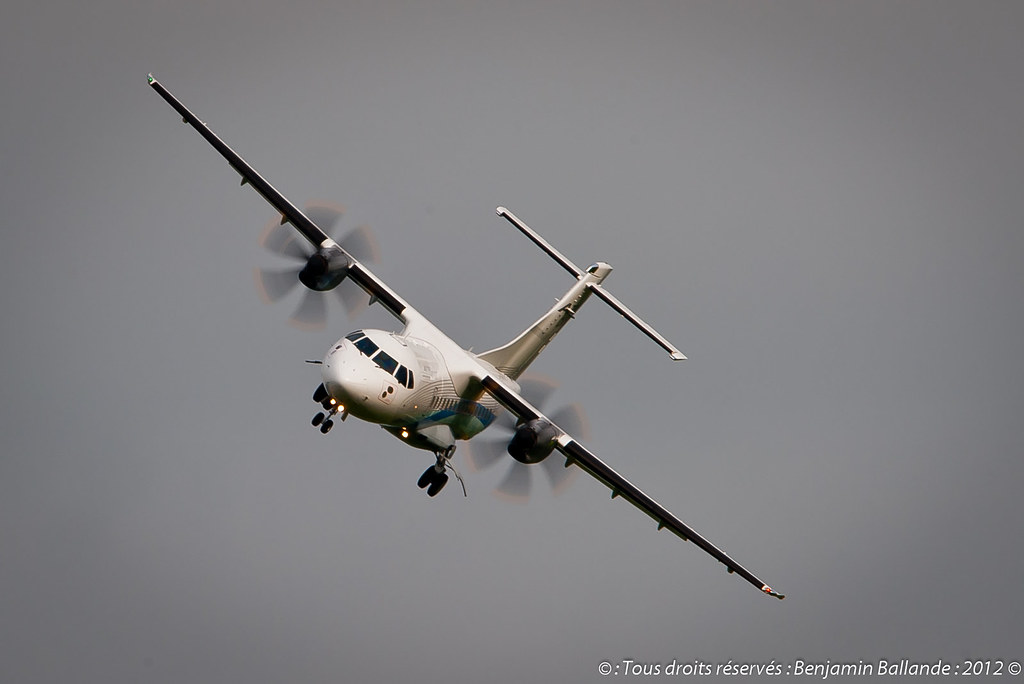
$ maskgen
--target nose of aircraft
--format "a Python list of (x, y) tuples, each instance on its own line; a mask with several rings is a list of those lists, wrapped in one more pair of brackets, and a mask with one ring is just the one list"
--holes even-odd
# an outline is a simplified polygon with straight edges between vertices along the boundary
[(367, 403), (375, 393), (370, 387), (370, 374), (372, 367), (354, 346), (346, 340), (340, 343), (325, 356), (321, 369), (323, 382), (329, 394), (340, 402), (350, 411), (359, 414), (359, 408)]

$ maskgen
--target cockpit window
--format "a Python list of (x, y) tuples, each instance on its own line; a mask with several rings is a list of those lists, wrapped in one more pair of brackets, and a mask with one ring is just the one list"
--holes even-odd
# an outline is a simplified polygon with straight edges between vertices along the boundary
[(402, 365), (368, 338), (362, 330), (358, 330), (346, 335), (346, 339), (352, 341), (359, 351), (372, 360), (384, 371), (395, 376), (397, 383), (409, 389), (413, 389), (414, 383), (413, 372)]
[(398, 366), (398, 362), (392, 357), (384, 351), (380, 351), (373, 359), (375, 363), (388, 373), (393, 374)]
[(398, 383), (409, 389), (413, 389), (414, 382), (413, 379), (413, 371), (400, 364), (395, 375), (395, 376)]
[(355, 346), (364, 354), (368, 357), (371, 357), (378, 351), (379, 347), (367, 337), (365, 337), (355, 342)]

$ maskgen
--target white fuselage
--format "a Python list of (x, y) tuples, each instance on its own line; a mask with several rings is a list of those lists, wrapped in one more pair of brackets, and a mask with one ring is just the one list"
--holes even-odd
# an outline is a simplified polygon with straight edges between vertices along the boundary
[[(452, 438), (460, 440), (469, 439), (487, 427), (500, 409), (496, 401), (470, 382), (481, 362), (464, 349), (445, 357), (433, 342), (417, 337), (378, 330), (364, 330), (351, 333), (334, 344), (323, 359), (322, 378), (328, 394), (342, 405), (344, 413), (390, 428), (401, 437), (403, 430), (414, 435), (442, 425), (450, 429)], [(434, 448), (430, 443), (420, 444), (408, 434), (403, 438), (415, 447)], [(454, 360), (455, 374), (449, 367), (449, 359)]]
[(548, 312), (515, 339), (503, 346), (478, 355), (462, 348), (410, 306), (401, 313), (406, 326), (400, 334), (378, 330), (357, 330), (335, 343), (323, 359), (322, 378), (327, 394), (341, 406), (342, 416), (350, 415), (380, 425), (412, 446), (441, 452), (454, 446), (456, 440), (468, 440), (490, 425), (502, 407), (478, 382), (481, 377), (500, 375), (518, 391), (516, 379), (589, 297), (590, 285), (600, 283), (612, 269), (606, 264), (598, 263), (581, 273), (576, 282)]

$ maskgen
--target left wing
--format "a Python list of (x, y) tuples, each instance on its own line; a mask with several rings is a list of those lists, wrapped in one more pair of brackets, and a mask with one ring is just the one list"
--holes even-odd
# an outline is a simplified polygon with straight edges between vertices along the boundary
[[(576, 465), (611, 489), (612, 498), (621, 496), (648, 515), (658, 523), (658, 529), (667, 528), (685, 541), (692, 542), (725, 565), (729, 573), (736, 573), (763, 592), (780, 599), (785, 598), (690, 527), (598, 458), (569, 435), (558, 428), (559, 435), (553, 446), (566, 457), (565, 466)], [(493, 375), (487, 375), (479, 380), (484, 389), (509, 411), (521, 420), (549, 419), (524, 399), (507, 384)]]
[(290, 223), (317, 249), (338, 250), (348, 261), (346, 276), (360, 286), (371, 298), (371, 303), (379, 302), (395, 316), (407, 324), (413, 310), (405, 301), (361, 263), (345, 251), (297, 207), (278, 191), (239, 155), (218, 137), (209, 127), (187, 108), (158, 81), (150, 73), (148, 80), (151, 87), (182, 116), (183, 122), (191, 126), (221, 154), (242, 178), (241, 184), (251, 186), (282, 215), (282, 223)]

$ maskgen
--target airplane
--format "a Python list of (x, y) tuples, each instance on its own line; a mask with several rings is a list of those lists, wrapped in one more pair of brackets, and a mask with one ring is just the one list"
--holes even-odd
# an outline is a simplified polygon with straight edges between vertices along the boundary
[(290, 223), (314, 248), (297, 277), (302, 284), (313, 291), (330, 291), (348, 278), (402, 323), (402, 331), (356, 330), (335, 342), (320, 362), (321, 380), (312, 397), (322, 408), (311, 421), (324, 435), (332, 430), (336, 416), (344, 421), (349, 415), (378, 425), (411, 447), (431, 452), (435, 458), (416, 483), (432, 497), (438, 494), (449, 480), (449, 470), (462, 482), (451, 461), (458, 441), (470, 440), (491, 425), (500, 411), (509, 411), (517, 423), (507, 449), (509, 456), (524, 464), (539, 464), (557, 451), (565, 460), (564, 467), (578, 467), (610, 489), (612, 498), (621, 497), (685, 541), (690, 541), (764, 593), (779, 599), (785, 598), (618, 473), (524, 398), (517, 380), (592, 295), (605, 302), (678, 361), (687, 359), (678, 349), (602, 286), (613, 267), (601, 261), (582, 270), (505, 207), (495, 210), (575, 278), (573, 285), (542, 317), (507, 344), (478, 354), (462, 348), (341, 246), (258, 173), (150, 74), (148, 84), (194, 129), (224, 157), (240, 177), (281, 214), (281, 224)]

